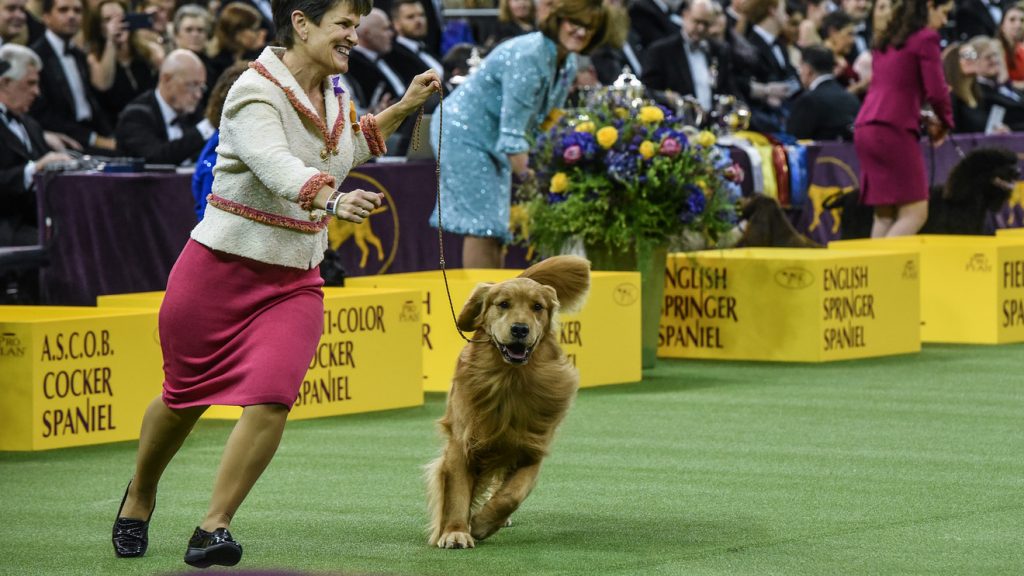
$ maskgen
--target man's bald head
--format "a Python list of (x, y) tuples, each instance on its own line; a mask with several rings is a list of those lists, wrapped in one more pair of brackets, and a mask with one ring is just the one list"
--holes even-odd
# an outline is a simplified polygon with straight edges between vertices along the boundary
[(161, 96), (168, 105), (180, 114), (189, 114), (195, 111), (206, 89), (206, 70), (201, 60), (192, 51), (184, 49), (176, 49), (169, 53), (161, 66), (158, 90)]
[(382, 9), (374, 8), (370, 13), (361, 19), (357, 32), (359, 45), (384, 56), (391, 51), (394, 34), (388, 15)]

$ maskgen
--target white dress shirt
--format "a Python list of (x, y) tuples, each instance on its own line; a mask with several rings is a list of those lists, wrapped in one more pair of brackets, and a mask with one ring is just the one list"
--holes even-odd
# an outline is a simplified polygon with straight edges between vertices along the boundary
[(706, 43), (700, 42), (695, 45), (690, 42), (685, 33), (681, 33), (683, 37), (683, 43), (691, 74), (691, 78), (693, 82), (694, 94), (699, 103), (704, 110), (712, 110), (712, 81)]
[(87, 89), (82, 80), (83, 76), (74, 57), (65, 51), (70, 41), (65, 41), (48, 28), (45, 33), (45, 37), (59, 58), (73, 96), (77, 121), (84, 121), (92, 119), (93, 113), (87, 97)]
[(758, 25), (755, 25), (753, 29), (755, 33), (759, 35), (771, 48), (772, 53), (779, 65), (784, 68), (786, 67), (786, 59), (781, 46), (776, 42), (777, 36), (770, 33)]

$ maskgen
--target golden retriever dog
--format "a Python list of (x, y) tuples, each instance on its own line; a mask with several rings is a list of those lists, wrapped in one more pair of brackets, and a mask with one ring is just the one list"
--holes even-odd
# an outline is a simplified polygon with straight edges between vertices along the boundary
[(457, 318), (460, 330), (476, 332), (459, 356), (444, 415), (438, 423), (445, 442), (441, 455), (427, 466), (428, 500), (431, 518), (429, 543), (445, 549), (470, 548), (508, 524), (509, 518), (531, 492), (558, 425), (565, 416), (578, 388), (578, 373), (559, 346), (558, 311), (578, 310), (585, 299), (590, 284), (589, 261), (573, 256), (553, 256), (525, 270), (519, 277), (495, 284), (478, 284)]

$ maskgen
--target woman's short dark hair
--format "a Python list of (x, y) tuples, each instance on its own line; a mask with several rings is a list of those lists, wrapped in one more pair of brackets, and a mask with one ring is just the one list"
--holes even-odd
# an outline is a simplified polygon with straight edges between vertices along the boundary
[(362, 16), (367, 16), (373, 7), (372, 0), (272, 0), (272, 10), (277, 42), (285, 48), (290, 48), (294, 45), (295, 39), (294, 31), (291, 20), (291, 14), (295, 11), (300, 11), (315, 25), (319, 26), (325, 13), (340, 4), (345, 3), (356, 13)]
[(559, 30), (562, 21), (567, 20), (586, 23), (593, 27), (593, 34), (590, 41), (582, 52), (588, 54), (598, 47), (606, 42), (609, 34), (608, 9), (601, 0), (556, 0), (546, 20), (540, 23), (539, 30), (558, 44)]

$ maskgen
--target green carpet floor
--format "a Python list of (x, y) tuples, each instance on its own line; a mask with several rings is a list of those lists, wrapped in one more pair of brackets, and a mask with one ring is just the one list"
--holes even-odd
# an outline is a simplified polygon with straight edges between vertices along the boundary
[[(231, 529), (245, 549), (241, 570), (410, 575), (641, 575), (1024, 574), (1024, 345), (992, 347), (928, 346), (918, 355), (821, 365), (663, 361), (639, 384), (582, 390), (556, 441), (534, 493), (514, 517), (514, 524), (472, 550), (442, 551), (426, 546), (422, 467), (440, 446), (432, 424), (443, 410), (443, 396), (429, 394), (424, 408), (290, 423), (278, 455), (245, 504)], [(231, 423), (201, 422), (165, 476), (151, 530), (150, 552), (143, 559), (115, 560), (109, 541), (111, 522), (133, 467), (134, 442), (38, 453), (0, 453), (0, 574), (167, 574), (190, 570), (181, 561), (188, 536), (205, 511), (215, 467)]]

